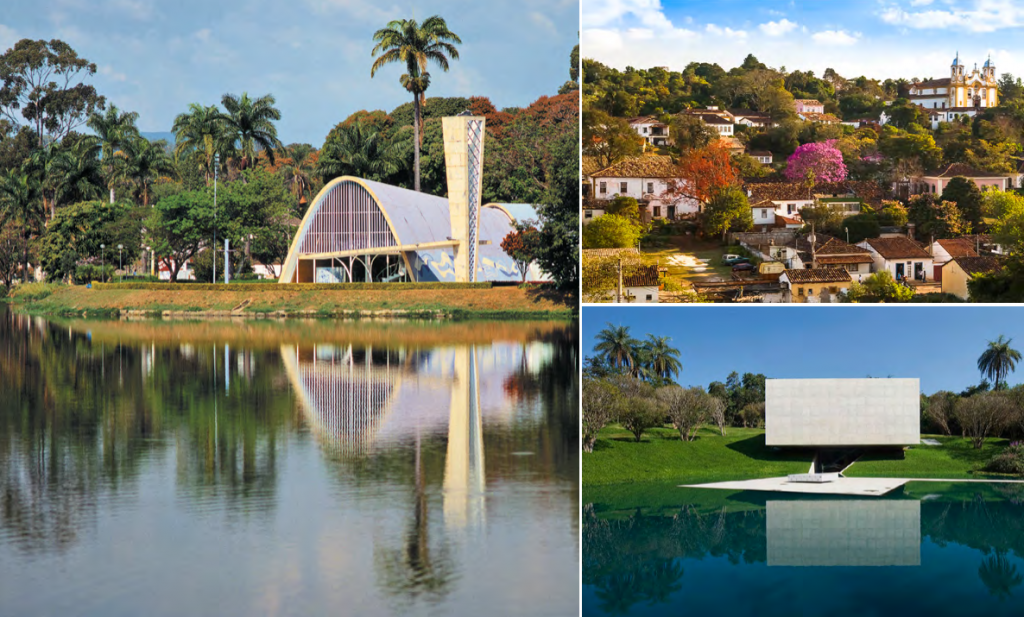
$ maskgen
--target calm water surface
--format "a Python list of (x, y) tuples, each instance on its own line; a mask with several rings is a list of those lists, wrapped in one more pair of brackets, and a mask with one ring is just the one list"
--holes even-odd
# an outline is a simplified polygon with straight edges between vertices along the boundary
[(583, 615), (715, 615), (773, 617), (821, 616), (1019, 616), (1024, 614), (1024, 489), (1021, 485), (920, 483), (910, 483), (897, 495), (869, 499), (812, 498), (778, 494), (656, 487), (606, 487), (584, 491), (583, 550)]
[(316, 321), (283, 323), (52, 321), (0, 313), (0, 615), (569, 615), (578, 614), (579, 494), (578, 483), (577, 338), (575, 324), (393, 324)]

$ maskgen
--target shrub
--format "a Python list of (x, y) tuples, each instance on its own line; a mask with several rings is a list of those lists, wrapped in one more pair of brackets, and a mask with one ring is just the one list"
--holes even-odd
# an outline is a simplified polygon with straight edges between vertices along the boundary
[(89, 264), (83, 264), (76, 267), (74, 273), (74, 282), (78, 284), (85, 284), (94, 281), (100, 281), (105, 280), (109, 281), (116, 280), (114, 277), (115, 267), (111, 265), (105, 265), (105, 266)]
[(1024, 442), (1017, 441), (1010, 444), (1010, 446), (1000, 454), (993, 458), (984, 469), (991, 472), (1024, 476)]
[(34, 301), (44, 299), (53, 293), (61, 284), (34, 282), (21, 284), (13, 288), (11, 296), (17, 300), (24, 301)]

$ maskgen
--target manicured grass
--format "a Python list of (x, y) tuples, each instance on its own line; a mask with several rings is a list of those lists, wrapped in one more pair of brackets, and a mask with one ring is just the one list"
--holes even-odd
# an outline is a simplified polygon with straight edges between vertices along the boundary
[(283, 312), (289, 315), (356, 316), (371, 310), (406, 318), (441, 316), (450, 319), (480, 318), (485, 319), (535, 319), (568, 318), (575, 314), (570, 298), (549, 288), (541, 289), (506, 286), (483, 289), (452, 289), (411, 288), (398, 290), (374, 288), (360, 289), (312, 289), (262, 284), (247, 287), (231, 285), (220, 286), (216, 294), (193, 284), (151, 289), (110, 286), (88, 289), (84, 286), (33, 284), (15, 290), (11, 303), (19, 310), (35, 314), (56, 315), (103, 315), (132, 310), (205, 312), (214, 311), (230, 311), (239, 306), (245, 314)]
[(934, 478), (939, 479), (999, 478), (1006, 477), (981, 471), (984, 466), (1009, 443), (1007, 439), (989, 438), (981, 449), (974, 449), (970, 441), (959, 437), (925, 435), (924, 438), (936, 439), (942, 446), (915, 445), (901, 453), (865, 455), (846, 471), (844, 475), (856, 477)]
[(601, 432), (592, 453), (585, 453), (583, 457), (583, 486), (604, 485), (622, 483), (668, 483), (685, 484), (770, 477), (807, 472), (813, 456), (809, 451), (779, 451), (765, 446), (764, 430), (729, 428), (725, 437), (720, 436), (715, 429), (703, 428), (694, 442), (682, 442), (675, 430), (668, 428), (657, 428), (645, 433), (641, 443), (635, 443), (632, 435), (617, 424), (606, 428)]

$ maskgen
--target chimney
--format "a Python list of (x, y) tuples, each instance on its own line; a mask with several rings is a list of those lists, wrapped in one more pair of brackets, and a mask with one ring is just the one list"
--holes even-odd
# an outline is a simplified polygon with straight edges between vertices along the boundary
[(912, 222), (908, 222), (907, 227), (907, 237), (912, 240), (916, 239), (915, 238), (915, 229), (916, 225)]

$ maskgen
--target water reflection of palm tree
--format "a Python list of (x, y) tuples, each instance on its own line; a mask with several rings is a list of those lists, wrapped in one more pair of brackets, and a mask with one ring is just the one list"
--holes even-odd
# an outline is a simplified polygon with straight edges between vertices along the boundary
[(1005, 551), (998, 551), (993, 555), (987, 557), (982, 563), (978, 570), (979, 577), (991, 595), (1003, 600), (1011, 597), (1013, 588), (1018, 586), (1024, 581), (1024, 577), (1019, 573), (1016, 566), (1009, 561)]
[(415, 447), (413, 515), (405, 534), (403, 547), (399, 548), (386, 547), (383, 543), (374, 543), (374, 565), (381, 585), (385, 592), (411, 603), (423, 597), (432, 602), (437, 602), (446, 596), (454, 579), (454, 564), (447, 541), (443, 540), (436, 550), (432, 550), (429, 535), (429, 505), (422, 472), (420, 432), (417, 427)]

